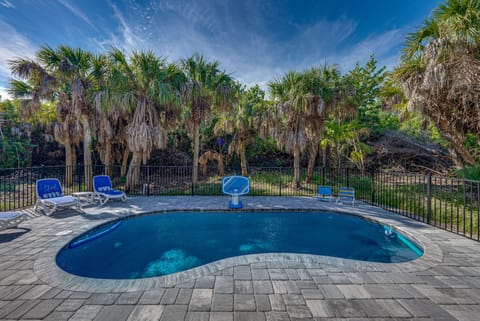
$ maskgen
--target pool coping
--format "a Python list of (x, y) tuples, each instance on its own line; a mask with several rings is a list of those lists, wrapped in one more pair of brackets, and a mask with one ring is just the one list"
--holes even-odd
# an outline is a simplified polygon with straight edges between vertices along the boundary
[[(357, 216), (386, 225), (393, 227), (419, 244), (424, 250), (423, 256), (412, 261), (400, 263), (377, 263), (315, 255), (288, 253), (273, 253), (255, 254), (226, 258), (184, 271), (164, 276), (140, 279), (102, 279), (82, 277), (65, 272), (56, 263), (56, 256), (59, 250), (71, 241), (86, 231), (117, 219), (105, 219), (94, 225), (85, 224), (72, 234), (54, 239), (50, 245), (48, 250), (42, 253), (42, 257), (35, 260), (33, 269), (38, 278), (52, 286), (75, 291), (81, 291), (97, 293), (122, 292), (131, 292), (143, 290), (149, 290), (159, 287), (169, 287), (193, 280), (197, 278), (210, 275), (233, 266), (262, 262), (296, 262), (306, 264), (332, 266), (346, 270), (356, 271), (395, 272), (406, 272), (423, 271), (435, 266), (443, 261), (443, 253), (438, 245), (430, 241), (425, 234), (411, 228), (413, 224), (419, 226), (426, 232), (433, 227), (387, 211), (365, 204), (353, 207), (349, 206), (325, 208), (258, 208), (246, 206), (242, 211), (259, 211), (278, 212), (282, 211), (305, 212), (332, 212)], [(219, 208), (193, 208), (147, 211), (121, 214), (122, 218), (157, 213), (167, 213), (185, 211), (214, 212), (219, 211), (225, 212), (229, 210)], [(235, 209), (232, 213), (239, 212)]]

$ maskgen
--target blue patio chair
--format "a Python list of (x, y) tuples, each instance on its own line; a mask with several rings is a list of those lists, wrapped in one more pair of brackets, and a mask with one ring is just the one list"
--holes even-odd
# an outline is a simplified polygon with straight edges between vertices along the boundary
[(0, 212), (0, 231), (5, 229), (18, 227), (17, 226), (24, 220), (24, 214), (19, 212)]
[(120, 199), (124, 202), (127, 198), (126, 194), (122, 191), (118, 190), (112, 188), (112, 184), (109, 176), (105, 175), (99, 175), (93, 177), (93, 182), (94, 192), (101, 205), (104, 205), (108, 200), (113, 199)]
[(72, 208), (74, 207), (80, 210), (82, 210), (81, 204), (78, 198), (70, 196), (64, 196), (61, 185), (59, 180), (55, 178), (47, 178), (45, 179), (41, 179), (36, 181), (36, 186), (37, 200), (34, 206), (34, 210), (38, 210), (38, 208), (41, 208), (44, 214), (49, 215), (58, 209)]
[(323, 201), (329, 202), (335, 200), (334, 196), (333, 198), (332, 187), (330, 186), (318, 186), (317, 193), (318, 194), (314, 197), (317, 199)]
[(355, 192), (354, 188), (342, 187), (340, 187), (336, 202), (337, 203), (342, 202), (340, 203), (347, 202), (351, 202), (351, 205), (354, 206), (355, 202)]
[(231, 199), (229, 203), (229, 208), (235, 209), (242, 208), (243, 206), (242, 202), (238, 200), (239, 196), (248, 194), (250, 191), (250, 182), (249, 178), (242, 176), (227, 176), (222, 179), (222, 191), (224, 194), (231, 195)]

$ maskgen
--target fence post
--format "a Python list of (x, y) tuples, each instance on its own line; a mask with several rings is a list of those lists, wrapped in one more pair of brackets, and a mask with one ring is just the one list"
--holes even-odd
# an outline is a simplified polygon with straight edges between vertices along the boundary
[(429, 172), (427, 175), (427, 224), (430, 224), (431, 218), (431, 200), (432, 202), (431, 193), (432, 195), (431, 187), (432, 189), (431, 182), (431, 175)]
[(374, 205), (375, 203), (375, 171), (376, 170), (372, 169), (371, 174), (371, 204)]
[(347, 166), (346, 171), (346, 186), (349, 187), (350, 187), (350, 182), (349, 182), (350, 180), (349, 169)]
[(281, 167), (279, 168), (280, 174), (279, 178), (280, 176), (279, 191), (279, 196), (282, 196), (282, 169)]

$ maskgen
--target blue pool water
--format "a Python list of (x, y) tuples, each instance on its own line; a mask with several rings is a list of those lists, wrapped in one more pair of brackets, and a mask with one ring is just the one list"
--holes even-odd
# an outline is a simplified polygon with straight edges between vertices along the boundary
[(57, 255), (57, 264), (66, 271), (80, 276), (111, 279), (130, 279), (151, 277), (165, 275), (196, 267), (217, 260), (235, 256), (258, 253), (297, 253), (321, 255), (375, 262), (404, 262), (412, 260), (422, 255), (422, 251), (404, 236), (387, 230), (381, 225), (354, 216), (326, 213), (274, 213), (268, 212), (246, 213), (183, 213), (176, 213), (148, 215), (118, 221), (101, 226), (78, 237), (64, 247)]

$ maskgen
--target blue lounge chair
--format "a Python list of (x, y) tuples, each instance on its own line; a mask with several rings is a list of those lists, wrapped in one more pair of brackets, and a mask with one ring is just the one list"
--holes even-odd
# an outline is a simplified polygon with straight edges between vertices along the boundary
[(21, 223), (24, 219), (24, 214), (19, 212), (0, 212), (0, 231), (5, 229), (17, 227), (19, 223)]
[(330, 186), (318, 186), (317, 192), (316, 199), (329, 202), (335, 199), (333, 196), (332, 191), (332, 187)]
[(243, 206), (242, 202), (238, 200), (239, 196), (248, 194), (250, 191), (250, 182), (249, 178), (242, 176), (227, 176), (222, 179), (222, 191), (224, 194), (231, 195), (231, 199), (229, 203), (229, 208), (235, 209), (242, 208)]
[(36, 210), (40, 207), (44, 213), (44, 214), (49, 215), (58, 209), (62, 209), (75, 207), (80, 210), (82, 210), (80, 201), (76, 198), (71, 196), (65, 196), (62, 191), (61, 185), (59, 180), (55, 178), (48, 178), (46, 179), (41, 179), (36, 181), (36, 185), (37, 201), (34, 206), (34, 210)]
[(351, 202), (351, 205), (354, 206), (355, 202), (355, 192), (354, 188), (342, 187), (340, 187), (336, 202), (337, 203), (342, 202), (340, 203), (347, 202)]
[(127, 198), (126, 194), (122, 191), (118, 190), (112, 188), (112, 184), (109, 176), (105, 175), (93, 176), (93, 182), (94, 192), (101, 205), (104, 205), (108, 200), (113, 199), (120, 199), (124, 202)]

